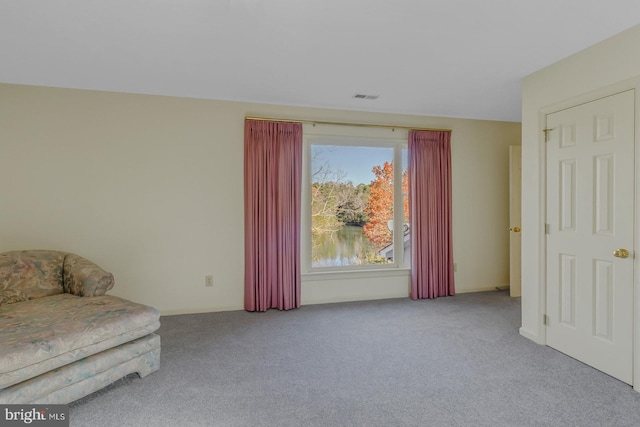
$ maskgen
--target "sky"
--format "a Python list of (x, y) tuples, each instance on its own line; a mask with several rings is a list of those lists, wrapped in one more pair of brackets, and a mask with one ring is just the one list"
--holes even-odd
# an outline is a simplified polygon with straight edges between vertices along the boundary
[[(372, 171), (373, 166), (381, 165), (386, 161), (393, 162), (393, 148), (379, 147), (347, 146), (312, 145), (312, 171), (317, 170), (317, 166), (321, 165), (328, 162), (333, 171), (340, 170), (346, 174), (345, 181), (350, 181), (355, 185), (361, 183), (370, 184), (375, 177)], [(406, 156), (406, 150), (403, 150), (403, 156)], [(331, 181), (335, 178), (329, 178)]]

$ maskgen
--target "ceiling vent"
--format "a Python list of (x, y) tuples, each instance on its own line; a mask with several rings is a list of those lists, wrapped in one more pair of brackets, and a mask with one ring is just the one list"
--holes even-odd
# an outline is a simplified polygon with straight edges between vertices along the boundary
[(353, 95), (353, 98), (360, 99), (365, 99), (374, 100), (379, 98), (379, 95), (372, 95), (360, 94), (357, 94)]

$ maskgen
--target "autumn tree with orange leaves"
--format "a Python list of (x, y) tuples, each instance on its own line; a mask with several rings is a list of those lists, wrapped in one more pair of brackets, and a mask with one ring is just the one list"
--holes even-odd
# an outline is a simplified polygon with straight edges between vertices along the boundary
[[(372, 170), (375, 176), (375, 180), (370, 183), (370, 193), (365, 211), (370, 221), (363, 226), (363, 234), (380, 249), (391, 244), (393, 240), (393, 236), (387, 225), (388, 221), (393, 219), (393, 164), (389, 162), (385, 162), (382, 166), (374, 166)], [(408, 194), (408, 176), (405, 170), (402, 175), (402, 188), (403, 194)], [(404, 221), (408, 222), (409, 211), (408, 206), (408, 198), (404, 196)]]

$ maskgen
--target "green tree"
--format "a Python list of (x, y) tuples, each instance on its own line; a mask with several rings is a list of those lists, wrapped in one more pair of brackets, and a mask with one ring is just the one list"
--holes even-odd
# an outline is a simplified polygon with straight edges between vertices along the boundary
[(337, 232), (336, 231), (345, 224), (339, 220), (337, 216), (338, 203), (337, 194), (337, 189), (338, 185), (334, 182), (328, 182), (320, 183), (316, 182), (312, 184), (311, 193), (312, 200), (311, 209), (312, 221), (311, 225), (312, 231), (312, 235), (318, 235)]
[(355, 188), (352, 183), (349, 182), (345, 185), (341, 186), (339, 193), (339, 199), (337, 211), (337, 218), (346, 225), (363, 226), (369, 219), (365, 212), (365, 209), (369, 195), (368, 185), (363, 184), (359, 184)]
[(352, 182), (346, 180), (346, 174), (340, 170), (334, 170), (328, 162), (321, 162), (318, 157), (314, 157), (312, 161), (313, 168), (312, 173), (312, 186), (311, 190), (312, 236), (330, 233), (334, 233), (345, 225), (363, 225), (368, 219), (364, 211), (369, 194), (367, 185), (361, 183), (356, 187)]

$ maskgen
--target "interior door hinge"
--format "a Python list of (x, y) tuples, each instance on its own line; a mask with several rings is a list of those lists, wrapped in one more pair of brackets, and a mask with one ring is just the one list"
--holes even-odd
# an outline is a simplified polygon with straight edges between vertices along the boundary
[(550, 234), (550, 225), (547, 223), (545, 223), (545, 234)]
[(547, 128), (545, 129), (543, 129), (544, 135), (544, 142), (549, 142), (549, 133), (554, 129)]
[(547, 314), (544, 314), (543, 317), (543, 324), (545, 325), (549, 325), (549, 318)]

